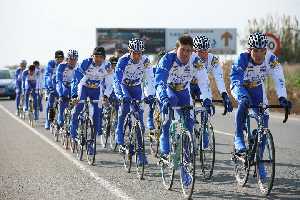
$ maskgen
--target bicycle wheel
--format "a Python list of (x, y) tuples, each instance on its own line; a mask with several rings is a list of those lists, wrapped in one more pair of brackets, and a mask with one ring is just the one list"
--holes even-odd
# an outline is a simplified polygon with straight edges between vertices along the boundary
[(20, 118), (24, 120), (25, 120), (25, 113), (23, 109), (24, 101), (24, 96), (22, 95), (21, 94), (20, 101), (18, 109), (18, 113)]
[(200, 132), (200, 134), (199, 141), (200, 139), (199, 145), (200, 165), (201, 169), (204, 179), (208, 180), (209, 179), (212, 177), (213, 173), (214, 166), (215, 160), (215, 137), (213, 128), (211, 124), (208, 124), (206, 128), (202, 128)]
[(34, 116), (32, 115), (34, 115), (32, 110), (31, 109), (30, 107), (28, 114), (29, 125), (32, 127), (34, 127)]
[(111, 122), (110, 117), (110, 112), (112, 111), (106, 111), (108, 112), (105, 117), (104, 125), (103, 127), (105, 128), (103, 132), (104, 134), (105, 141), (104, 146), (104, 148), (107, 148), (107, 144), (110, 136), (110, 131), (111, 127), (110, 120)]
[(85, 130), (85, 121), (82, 119), (80, 119), (79, 122), (79, 136), (77, 142), (77, 150), (76, 155), (77, 153), (77, 159), (81, 161), (82, 161), (83, 157), (83, 152), (86, 141), (85, 143), (85, 134), (84, 136)]
[(157, 158), (159, 153), (159, 141), (160, 131), (162, 130), (160, 130), (154, 129), (156, 130), (151, 130), (150, 133), (149, 140), (150, 144), (150, 148), (151, 154), (154, 158)]
[(180, 136), (181, 148), (181, 154), (180, 158), (181, 162), (180, 169), (180, 174), (181, 186), (184, 197), (188, 199), (191, 199), (193, 193), (195, 181), (195, 169), (196, 171), (195, 163), (196, 159), (195, 150), (195, 146), (194, 139), (192, 135), (188, 130), (184, 130), (181, 134)]
[(275, 176), (275, 148), (273, 138), (271, 133), (269, 129), (265, 129), (259, 135), (258, 143), (256, 149), (256, 168), (258, 183), (261, 192), (265, 195), (269, 195), (272, 189)]
[(240, 186), (244, 187), (248, 180), (251, 163), (251, 159), (248, 159), (252, 157), (252, 146), (248, 140), (248, 132), (245, 128), (244, 130), (244, 138), (247, 149), (248, 150), (244, 153), (235, 153), (235, 148), (234, 150), (232, 159), (234, 163), (234, 174), (237, 182)]
[(131, 131), (131, 121), (129, 116), (128, 116), (125, 121), (124, 128), (124, 139), (125, 149), (122, 150), (121, 154), (123, 161), (124, 168), (126, 169), (128, 173), (130, 173), (132, 164), (132, 158), (134, 154), (134, 148), (133, 139)]
[(79, 141), (77, 139), (73, 140), (69, 139), (71, 140), (70, 145), (71, 143), (70, 148), (71, 146), (71, 151), (72, 153), (76, 153), (77, 155), (78, 150), (79, 152), (78, 145), (77, 141)]
[(65, 148), (66, 137), (65, 130), (66, 132), (65, 127), (61, 127), (59, 131), (59, 133), (61, 140), (60, 141), (62, 146)]
[(89, 165), (93, 165), (95, 163), (96, 147), (96, 135), (95, 131), (94, 126), (91, 119), (88, 118), (86, 121), (85, 129), (86, 141), (86, 150), (87, 160)]
[[(144, 172), (145, 162), (139, 163), (138, 162), (138, 158), (139, 156), (143, 157), (144, 161), (145, 161), (146, 158), (145, 153), (144, 136), (144, 131), (142, 130), (140, 122), (137, 122), (133, 129), (133, 134), (135, 134), (135, 143), (135, 161), (138, 178), (142, 180), (143, 178), (144, 180)], [(142, 138), (141, 139), (141, 143), (139, 146), (138, 141), (138, 137)]]
[(158, 104), (156, 103), (154, 111), (154, 123), (155, 129), (150, 131), (150, 139), (149, 137), (150, 142), (150, 146), (151, 154), (156, 158), (158, 157), (159, 151), (159, 142), (161, 130), (161, 125), (160, 112)]
[(116, 145), (116, 137), (115, 132), (117, 124), (117, 113), (115, 109), (113, 108), (112, 110), (110, 124), (110, 138), (109, 136), (110, 148), (113, 149), (114, 149)]
[(61, 132), (61, 142), (63, 147), (67, 150), (69, 147), (70, 142), (71, 144), (70, 137), (69, 129), (70, 123), (70, 113), (67, 107), (64, 112), (64, 120), (63, 125), (60, 130)]
[[(171, 128), (170, 129), (170, 151), (168, 157), (161, 157), (159, 163), (159, 164), (161, 168), (161, 174), (163, 182), (164, 187), (168, 190), (171, 190), (174, 181), (175, 171), (178, 167), (180, 160), (178, 153), (178, 143), (175, 137), (174, 136), (175, 134)], [(170, 127), (174, 127), (174, 123), (172, 123)]]
[(55, 141), (58, 142), (59, 140), (59, 135), (57, 127), (58, 126), (54, 123), (56, 122), (51, 122), (50, 125), (50, 131), (53, 136)]
[(65, 130), (64, 139), (64, 144), (63, 145), (66, 150), (70, 148), (69, 147), (71, 142), (70, 134), (68, 130)]

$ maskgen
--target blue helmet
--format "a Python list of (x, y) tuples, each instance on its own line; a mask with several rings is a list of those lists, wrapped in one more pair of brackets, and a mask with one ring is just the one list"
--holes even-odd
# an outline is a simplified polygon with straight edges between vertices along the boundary
[(266, 48), (268, 41), (268, 40), (265, 34), (260, 32), (256, 32), (251, 34), (250, 35), (248, 39), (248, 47), (251, 48)]
[(144, 45), (144, 44), (143, 40), (136, 38), (131, 38), (133, 39), (129, 40), (128, 49), (136, 52), (141, 52), (145, 50)]
[(75, 59), (73, 60), (78, 59), (78, 51), (73, 49), (69, 49), (71, 50), (68, 50), (67, 57), (69, 59)]
[(196, 36), (193, 40), (193, 48), (196, 50), (208, 50), (210, 47), (210, 41), (206, 36), (202, 35), (200, 36)]

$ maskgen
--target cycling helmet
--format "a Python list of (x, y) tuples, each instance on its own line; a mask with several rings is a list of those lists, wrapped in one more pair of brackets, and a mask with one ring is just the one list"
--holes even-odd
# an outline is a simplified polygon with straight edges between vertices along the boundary
[(73, 49), (69, 49), (71, 50), (68, 50), (67, 57), (69, 59), (75, 59), (73, 60), (78, 59), (78, 51)]
[(93, 55), (99, 55), (105, 57), (106, 55), (105, 49), (102, 47), (96, 47), (93, 52)]
[(266, 48), (268, 41), (268, 40), (265, 34), (260, 32), (256, 32), (251, 34), (250, 35), (248, 39), (248, 44), (249, 48)]
[(202, 35), (200, 36), (196, 36), (193, 40), (193, 48), (196, 50), (208, 50), (210, 47), (210, 41), (206, 36)]
[(109, 58), (110, 63), (113, 64), (117, 64), (118, 60), (119, 59), (115, 56), (113, 56)]
[(27, 65), (27, 61), (25, 60), (21, 60), (20, 64), (23, 65), (27, 66), (25, 65)]
[(39, 67), (40, 64), (38, 60), (34, 60), (36, 61), (33, 61), (33, 65), (38, 65)]
[(128, 49), (136, 52), (141, 52), (145, 50), (144, 45), (144, 44), (143, 40), (136, 38), (131, 38), (133, 39), (129, 40)]
[(63, 51), (59, 50), (58, 49), (55, 53), (55, 58), (64, 58), (64, 54)]

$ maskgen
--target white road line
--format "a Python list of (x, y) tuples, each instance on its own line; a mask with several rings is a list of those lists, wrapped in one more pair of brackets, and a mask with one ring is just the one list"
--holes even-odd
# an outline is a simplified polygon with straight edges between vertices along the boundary
[(215, 130), (213, 131), (216, 133), (221, 134), (229, 136), (234, 136), (234, 134), (228, 133), (223, 131)]
[(123, 199), (130, 200), (134, 200), (114, 185), (101, 177), (95, 172), (85, 166), (79, 161), (74, 158), (60, 147), (60, 146), (50, 140), (45, 136), (17, 117), (9, 111), (2, 105), (0, 105), (0, 108), (4, 111), (10, 116), (17, 121), (23, 125), (28, 129), (38, 136), (43, 140), (52, 146), (70, 161), (77, 166), (80, 170), (84, 172), (96, 180), (97, 183), (113, 194), (117, 197)]

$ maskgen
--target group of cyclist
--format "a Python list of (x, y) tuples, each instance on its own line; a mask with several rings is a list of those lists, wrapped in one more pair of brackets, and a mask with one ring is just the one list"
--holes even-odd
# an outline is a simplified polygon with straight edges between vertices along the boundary
[[(177, 40), (175, 49), (163, 54), (156, 64), (151, 64), (149, 58), (143, 54), (145, 48), (144, 43), (141, 39), (135, 38), (129, 40), (128, 52), (123, 55), (118, 54), (107, 59), (104, 47), (96, 47), (90, 57), (78, 62), (78, 52), (72, 49), (67, 52), (66, 60), (63, 51), (55, 51), (55, 60), (50, 60), (45, 69), (45, 74), (42, 78), (38, 61), (36, 61), (26, 69), (26, 61), (22, 61), (16, 72), (16, 104), (18, 109), (22, 91), (25, 96), (24, 110), (28, 111), (28, 97), (31, 92), (34, 97), (35, 119), (38, 120), (37, 107), (42, 111), (41, 95), (42, 83), (44, 77), (44, 87), (47, 94), (45, 129), (50, 129), (49, 114), (53, 109), (54, 101), (59, 100), (59, 112), (57, 120), (58, 126), (63, 126), (65, 108), (69, 105), (69, 101), (76, 102), (73, 110), (70, 129), (71, 137), (74, 141), (77, 137), (78, 117), (83, 108), (83, 100), (90, 99), (93, 109), (93, 116), (94, 130), (97, 135), (102, 135), (102, 106), (113, 101), (117, 101), (118, 116), (116, 131), (116, 142), (119, 146), (120, 151), (124, 151), (124, 123), (126, 116), (130, 109), (130, 103), (134, 100), (144, 100), (149, 106), (149, 113), (147, 117), (147, 129), (154, 129), (153, 116), (153, 103), (158, 100), (162, 114), (167, 114), (173, 107), (191, 105), (194, 100), (201, 100), (202, 104), (210, 115), (214, 115), (214, 109), (212, 101), (212, 96), (208, 74), (211, 74), (214, 78), (223, 101), (224, 106), (228, 112), (233, 112), (233, 107), (224, 83), (223, 71), (218, 57), (209, 52), (210, 44), (208, 37), (201, 35), (194, 38), (188, 35), (182, 35)], [(236, 152), (244, 152), (246, 148), (243, 133), (245, 116), (250, 105), (268, 104), (263, 80), (270, 74), (274, 81), (280, 105), (291, 109), (291, 103), (287, 100), (287, 96), (283, 71), (277, 57), (267, 49), (267, 38), (265, 34), (258, 32), (250, 34), (248, 41), (248, 48), (246, 52), (241, 53), (233, 63), (230, 76), (231, 83), (230, 87), (231, 93), (238, 104), (235, 120), (235, 127), (234, 146)], [(160, 140), (160, 151), (161, 157), (168, 157), (170, 150), (169, 137), (170, 121), (163, 124)], [(193, 133), (194, 121), (192, 113), (185, 120), (186, 128)], [(145, 154), (138, 152), (138, 162), (144, 164), (148, 162)], [(268, 124), (269, 115), (266, 111), (264, 117), (266, 128)], [(264, 176), (264, 166), (260, 165), (259, 176)], [(204, 148), (208, 146), (208, 136), (204, 135)], [(139, 109), (139, 117), (143, 120), (143, 109)], [(141, 119), (142, 128), (146, 127)], [(253, 112), (258, 112), (256, 108)]]

